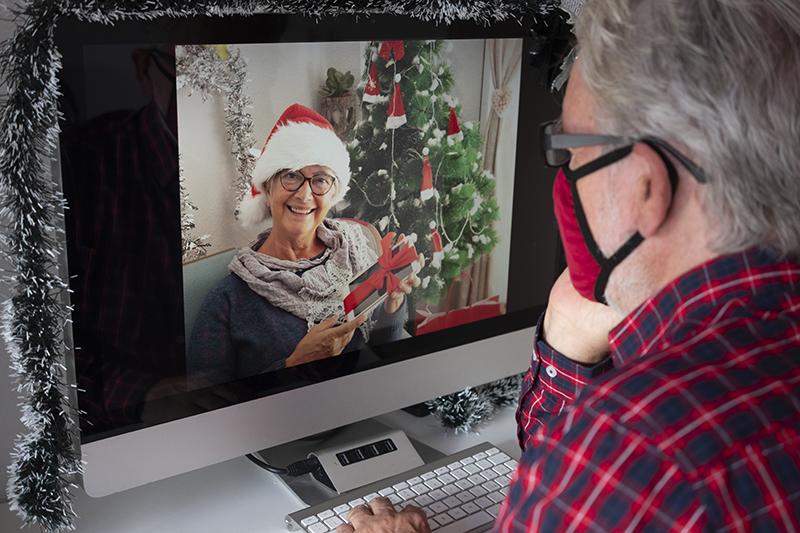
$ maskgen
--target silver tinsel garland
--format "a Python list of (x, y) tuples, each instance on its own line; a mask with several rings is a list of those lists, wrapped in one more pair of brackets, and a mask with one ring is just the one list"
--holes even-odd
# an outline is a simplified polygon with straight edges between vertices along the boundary
[(70, 314), (64, 300), (67, 284), (57, 271), (64, 252), (63, 213), (66, 202), (49, 177), (48, 168), (55, 152), (59, 131), (57, 122), (61, 57), (54, 44), (54, 29), (62, 15), (107, 25), (124, 20), (147, 20), (162, 17), (249, 15), (260, 13), (302, 14), (314, 18), (341, 15), (395, 14), (438, 23), (465, 20), (486, 24), (509, 19), (520, 20), (525, 13), (546, 14), (558, 7), (560, 0), (275, 0), (197, 1), (193, 0), (37, 0), (20, 2), (14, 10), (16, 33), (0, 47), (0, 75), (9, 92), (0, 110), (0, 211), (4, 226), (4, 243), (16, 273), (7, 280), (15, 285), (15, 294), (3, 307), (2, 329), (11, 358), (11, 367), (22, 402), (22, 420), (28, 432), (17, 437), (9, 470), (8, 496), (11, 508), (17, 512), (25, 525), (36, 525), (45, 531), (74, 530), (76, 515), (72, 508), (70, 489), (82, 469), (72, 447), (77, 430), (73, 411), (67, 399), (64, 361), (66, 349), (62, 332)]

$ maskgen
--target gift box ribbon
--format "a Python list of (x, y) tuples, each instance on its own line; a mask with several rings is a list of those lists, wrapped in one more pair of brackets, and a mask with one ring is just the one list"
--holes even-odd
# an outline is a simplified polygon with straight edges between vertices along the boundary
[(373, 292), (384, 289), (390, 294), (396, 291), (402, 281), (395, 275), (394, 271), (402, 269), (417, 260), (417, 253), (414, 247), (410, 245), (405, 245), (396, 254), (392, 255), (392, 243), (395, 236), (395, 232), (389, 232), (381, 241), (382, 253), (377, 262), (379, 268), (349, 294), (344, 301), (345, 313), (350, 313)]

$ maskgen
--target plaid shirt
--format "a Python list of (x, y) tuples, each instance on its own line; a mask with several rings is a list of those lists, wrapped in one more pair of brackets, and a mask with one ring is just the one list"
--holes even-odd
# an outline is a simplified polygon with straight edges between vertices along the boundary
[(144, 396), (157, 380), (185, 373), (183, 333), (179, 194), (177, 144), (168, 132), (155, 104), (151, 103), (140, 110), (109, 113), (65, 131), (61, 140), (62, 172), (65, 192), (70, 206), (66, 214), (74, 323), (75, 353), (79, 407), (87, 413), (81, 419), (83, 429), (95, 432), (138, 421)]
[(681, 276), (630, 315), (610, 333), (611, 357), (592, 368), (579, 365), (558, 354), (542, 340), (537, 340), (531, 366), (523, 385), (517, 417), (524, 454), (496, 523), (498, 531), (650, 530), (655, 531), (800, 531), (800, 291), (800, 263), (778, 260), (763, 251), (753, 250), (716, 259)]

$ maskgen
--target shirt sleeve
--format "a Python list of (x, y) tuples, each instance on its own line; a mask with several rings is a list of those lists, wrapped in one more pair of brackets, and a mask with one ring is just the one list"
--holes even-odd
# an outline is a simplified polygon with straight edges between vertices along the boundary
[(530, 367), (522, 382), (516, 416), (518, 441), (522, 451), (526, 450), (534, 434), (539, 430), (546, 431), (554, 419), (560, 415), (565, 407), (573, 404), (583, 389), (594, 380), (613, 369), (611, 357), (607, 357), (594, 365), (584, 365), (568, 358), (554, 349), (541, 336), (544, 313), (542, 313), (537, 324)]
[(717, 530), (711, 524), (706, 507), (694, 489), (693, 479), (676, 462), (645, 436), (621, 424), (614, 416), (615, 408), (585, 410), (578, 407), (570, 409), (553, 424), (549, 432), (540, 431), (529, 443), (511, 482), (509, 493), (501, 507), (495, 525), (496, 531), (504, 533), (536, 531), (618, 531), (623, 524), (627, 531), (698, 531)]

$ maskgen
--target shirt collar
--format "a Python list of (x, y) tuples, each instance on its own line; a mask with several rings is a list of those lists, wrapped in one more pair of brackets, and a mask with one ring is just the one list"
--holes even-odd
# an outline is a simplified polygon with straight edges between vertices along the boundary
[(609, 333), (609, 341), (614, 364), (618, 367), (654, 351), (663, 351), (675, 343), (678, 330), (684, 337), (685, 325), (691, 325), (691, 331), (706, 328), (721, 318), (721, 313), (715, 312), (734, 299), (751, 301), (758, 296), (778, 290), (784, 292), (800, 283), (800, 265), (791, 261), (780, 261), (775, 254), (763, 249), (753, 248), (742, 252), (718, 257), (687, 272), (670, 283), (656, 295), (642, 304)]

